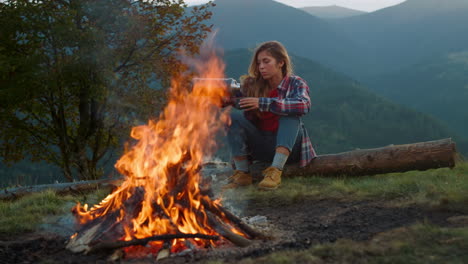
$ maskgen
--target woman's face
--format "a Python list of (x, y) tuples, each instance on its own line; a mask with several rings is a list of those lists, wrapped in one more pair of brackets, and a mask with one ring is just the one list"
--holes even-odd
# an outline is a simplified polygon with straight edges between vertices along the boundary
[(283, 78), (282, 73), (282, 67), (285, 63), (283, 61), (279, 62), (268, 52), (266, 51), (262, 51), (258, 53), (257, 58), (257, 65), (260, 73), (265, 80), (268, 80), (272, 78), (278, 78), (282, 79)]

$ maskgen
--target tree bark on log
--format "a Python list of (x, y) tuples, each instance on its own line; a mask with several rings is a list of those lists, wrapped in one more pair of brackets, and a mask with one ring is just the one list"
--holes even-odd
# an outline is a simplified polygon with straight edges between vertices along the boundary
[(314, 159), (310, 164), (303, 168), (300, 168), (296, 165), (285, 167), (284, 176), (304, 176), (308, 175), (329, 176), (358, 176), (397, 172), (403, 172), (413, 170), (423, 170), (446, 167), (452, 168), (455, 166), (456, 152), (455, 144), (450, 138), (446, 139), (402, 145), (392, 145), (379, 148), (358, 150), (335, 154), (321, 155)]
[(50, 190), (57, 192), (58, 194), (62, 194), (77, 193), (84, 192), (101, 188), (114, 187), (118, 186), (122, 183), (123, 179), (106, 179), (102, 180), (85, 181), (65, 183), (47, 184), (28, 186), (9, 188), (0, 191), (0, 200), (16, 199), (28, 194), (40, 192)]

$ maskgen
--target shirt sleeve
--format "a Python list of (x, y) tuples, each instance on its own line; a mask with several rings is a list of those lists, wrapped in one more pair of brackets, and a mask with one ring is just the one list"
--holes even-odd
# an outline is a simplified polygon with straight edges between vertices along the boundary
[(309, 112), (311, 105), (309, 93), (309, 88), (305, 81), (297, 77), (292, 83), (289, 89), (290, 90), (286, 98), (281, 99), (277, 98), (267, 98), (263, 97), (259, 98), (259, 110), (262, 112), (271, 112), (278, 115), (286, 116), (288, 115), (301, 116)]

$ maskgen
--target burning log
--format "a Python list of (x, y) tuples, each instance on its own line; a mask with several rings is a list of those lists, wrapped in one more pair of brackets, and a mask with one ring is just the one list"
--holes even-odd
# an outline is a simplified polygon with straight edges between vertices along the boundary
[(260, 232), (259, 232), (243, 222), (242, 220), (229, 211), (223, 207), (219, 207), (214, 205), (211, 205), (204, 200), (202, 200), (202, 202), (206, 209), (208, 210), (217, 216), (223, 218), (221, 217), (226, 217), (228, 220), (245, 233), (252, 239), (268, 239), (271, 238), (265, 235)]
[(219, 220), (217, 216), (216, 216), (210, 212), (205, 213), (207, 214), (208, 220), (211, 226), (213, 226), (216, 231), (222, 236), (234, 244), (238, 246), (243, 247), (249, 246), (252, 242), (252, 241), (245, 238), (230, 231), (228, 227)]
[[(124, 233), (123, 224), (127, 224), (131, 219), (137, 215), (142, 203), (144, 195), (144, 189), (137, 187), (132, 191), (133, 195), (124, 201), (121, 207), (106, 215), (106, 217), (102, 219), (94, 219), (81, 227), (77, 232), (76, 236), (72, 237), (68, 243), (66, 248), (73, 252), (87, 252), (91, 251), (93, 245), (100, 243), (103, 241), (117, 241)], [(128, 212), (122, 219), (120, 212), (124, 211)], [(101, 210), (96, 210), (95, 214), (103, 213), (102, 207)], [(79, 212), (75, 211), (73, 213), (77, 214)]]
[(410, 144), (400, 145), (392, 145), (380, 148), (358, 150), (336, 154), (320, 155), (304, 168), (300, 168), (297, 166), (287, 166), (284, 171), (285, 176), (305, 176), (310, 175), (333, 176), (340, 176), (344, 175), (349, 176), (372, 175), (377, 174), (395, 172), (402, 172), (412, 170), (424, 170), (436, 168), (449, 167), (451, 168), (455, 166), (456, 151), (455, 144), (450, 138), (440, 140)]
[[(127, 241), (118, 240), (124, 235), (124, 226), (129, 223), (129, 219), (137, 218), (140, 212), (142, 203), (144, 196), (144, 190), (141, 188), (135, 188), (131, 197), (127, 198), (121, 207), (107, 213), (104, 218), (97, 218), (85, 224), (69, 241), (66, 248), (71, 251), (77, 253), (91, 253), (133, 246), (144, 245), (152, 241), (166, 241), (178, 239), (196, 238), (215, 241), (220, 238), (216, 235), (209, 235), (196, 233), (192, 234), (179, 233), (175, 234), (156, 235), (141, 239), (134, 239)], [(203, 197), (204, 204), (220, 215), (220, 218), (209, 212), (206, 212), (208, 223), (216, 232), (235, 245), (244, 247), (251, 244), (250, 240), (232, 232), (218, 219), (222, 219), (223, 210), (213, 205), (209, 197)], [(153, 208), (157, 208), (157, 215), (163, 219), (167, 219), (173, 229), (178, 227), (159, 205), (153, 204)], [(228, 220), (238, 224), (243, 222), (225, 209), (228, 216)], [(244, 224), (240, 224), (244, 229), (249, 230), (249, 236), (254, 236), (250, 234), (261, 234)], [(174, 203), (174, 208), (179, 208), (183, 209), (189, 206), (181, 201)], [(198, 211), (193, 212), (198, 218), (204, 214)], [(119, 213), (123, 211), (128, 212), (126, 216), (122, 218)], [(103, 213), (103, 208), (101, 207), (95, 213)], [(79, 209), (75, 208), (73, 213), (78, 214)]]
[(168, 241), (176, 239), (181, 239), (196, 238), (210, 240), (218, 240), (220, 236), (213, 236), (202, 234), (167, 234), (163, 235), (157, 235), (142, 239), (137, 239), (129, 241), (120, 241), (102, 242), (93, 247), (91, 247), (84, 253), (92, 253), (112, 250), (126, 247), (139, 245), (144, 246), (149, 242), (154, 241)]
[[(139, 245), (144, 245), (151, 241), (158, 241), (191, 238), (199, 238), (209, 240), (217, 240), (219, 237), (215, 235), (178, 233), (174, 234), (155, 235), (147, 238), (124, 241), (118, 240), (125, 234), (125, 226), (132, 227), (133, 223), (133, 219), (137, 219), (142, 209), (146, 193), (144, 187), (140, 187), (130, 188), (123, 193), (127, 194), (122, 197), (123, 203), (118, 207), (110, 211), (105, 207), (97, 207), (92, 212), (90, 218), (99, 215), (105, 215), (105, 217), (92, 219), (91, 221), (87, 221), (70, 240), (67, 245), (67, 249), (74, 252), (79, 252), (90, 253), (102, 250), (106, 250)], [(189, 199), (170, 200), (170, 195), (161, 205), (154, 201), (150, 207), (154, 210), (152, 217), (162, 219), (168, 221), (168, 227), (177, 230), (178, 226), (164, 208), (167, 207), (183, 210), (191, 206)], [(247, 239), (242, 240), (237, 238), (235, 234), (229, 235), (229, 231), (225, 231), (215, 220), (210, 223), (216, 223), (216, 227), (224, 233), (227, 238), (232, 238), (234, 243), (241, 243), (244, 247)], [(203, 199), (206, 205), (213, 207), (211, 199), (207, 195)], [(189, 181), (182, 178), (174, 187), (179, 187), (181, 183), (184, 187)], [(73, 209), (73, 213), (80, 219), (80, 208), (79, 205)], [(203, 214), (199, 211), (194, 209), (193, 214), (202, 220)], [(180, 193), (170, 192), (169, 194), (177, 196)], [(182, 173), (181, 177), (188, 177), (188, 174)]]

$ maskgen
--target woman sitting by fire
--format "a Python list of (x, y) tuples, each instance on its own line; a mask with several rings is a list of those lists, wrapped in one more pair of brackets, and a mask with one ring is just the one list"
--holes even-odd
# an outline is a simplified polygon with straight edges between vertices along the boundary
[(249, 156), (254, 160), (272, 162), (270, 166), (261, 173), (265, 178), (257, 185), (261, 189), (270, 190), (275, 189), (280, 185), (283, 168), (286, 162), (300, 162), (301, 167), (306, 166), (316, 155), (306, 130), (300, 117), (310, 111), (310, 105), (309, 88), (305, 81), (292, 73), (292, 65), (288, 54), (285, 48), (280, 42), (270, 41), (262, 44), (257, 47), (249, 67), (249, 76), (243, 79), (241, 89), (242, 96), (235, 105), (241, 109), (243, 113), (233, 111), (231, 115), (232, 122), (227, 135), (235, 167), (235, 172), (229, 179), (229, 183), (224, 188), (234, 188), (252, 184), (252, 177), (249, 172)]

